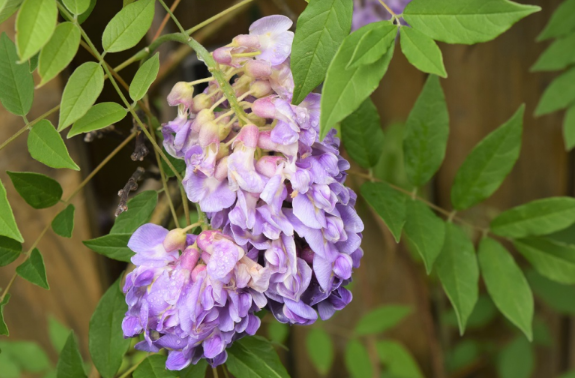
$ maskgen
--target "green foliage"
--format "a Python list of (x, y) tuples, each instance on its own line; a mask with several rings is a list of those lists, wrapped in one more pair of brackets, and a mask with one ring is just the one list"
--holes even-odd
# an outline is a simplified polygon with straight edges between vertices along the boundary
[(80, 43), (81, 35), (80, 31), (77, 26), (70, 22), (63, 22), (57, 26), (52, 36), (40, 53), (39, 59), (38, 72), (42, 78), (40, 87), (58, 75), (62, 70), (68, 66), (76, 54)]
[(414, 29), (409, 27), (403, 27), (400, 29), (401, 41), (401, 48), (403, 53), (411, 64), (421, 71), (431, 74), (437, 75), (446, 78), (447, 76), (443, 61), (443, 57), (441, 51), (434, 40)]
[(92, 250), (109, 258), (120, 261), (129, 262), (134, 253), (127, 246), (129, 240), (131, 236), (131, 233), (121, 233), (117, 234), (111, 234), (82, 242), (84, 245)]
[(72, 160), (61, 136), (49, 121), (44, 119), (37, 123), (30, 131), (27, 143), (30, 154), (34, 159), (52, 168), (66, 168), (76, 170), (80, 170), (77, 164)]
[(2, 23), (18, 10), (23, 0), (0, 0), (0, 24)]
[(513, 238), (520, 238), (528, 236), (549, 234), (563, 229), (575, 223), (575, 198), (567, 197), (552, 197), (533, 201), (523, 205), (513, 208), (502, 213), (491, 222), (490, 228), (496, 235)]
[(407, 306), (397, 305), (384, 305), (372, 310), (363, 316), (358, 322), (355, 328), (355, 334), (360, 336), (363, 335), (375, 334), (383, 332), (394, 327), (402, 321), (405, 317), (411, 313), (411, 308)]
[(426, 268), (427, 274), (431, 273), (433, 265), (443, 246), (445, 234), (445, 224), (428, 206), (417, 200), (407, 200), (406, 205), (406, 221), (404, 227), (404, 232), (411, 244), (423, 259)]
[(49, 316), (48, 321), (48, 330), (51, 342), (55, 350), (59, 353), (64, 347), (66, 343), (68, 336), (70, 333), (70, 329), (61, 323), (53, 316)]
[(465, 367), (469, 365), (479, 357), (480, 351), (479, 345), (476, 341), (467, 339), (460, 342), (451, 350), (447, 352), (446, 359), (446, 366), (448, 371), (453, 372)]
[(157, 204), (158, 196), (156, 191), (144, 191), (130, 199), (127, 204), (128, 210), (120, 214), (116, 219), (114, 225), (109, 234), (123, 234), (132, 233), (138, 229), (142, 225), (148, 222)]
[(159, 53), (157, 53), (149, 59), (139, 68), (134, 77), (130, 85), (129, 89), (129, 93), (132, 100), (137, 101), (143, 98), (147, 92), (149, 88), (156, 78), (160, 67)]
[(34, 248), (31, 253), (28, 259), (27, 259), (20, 265), (16, 269), (16, 273), (21, 277), (32, 283), (45, 289), (49, 291), (49, 286), (46, 273), (44, 262), (42, 255), (38, 249)]
[[(497, 315), (498, 311), (493, 302), (487, 294), (480, 295), (474, 308), (466, 323), (466, 329), (477, 329), (485, 326), (491, 322)], [(458, 327), (458, 323), (457, 316), (454, 310), (443, 312), (441, 321), (449, 326)]]
[(293, 73), (295, 85), (293, 99), (293, 104), (300, 104), (308, 94), (324, 80), (329, 65), (344, 38), (349, 34), (351, 27), (353, 4), (353, 0), (315, 0), (310, 3), (298, 18), (296, 31), (292, 48), (292, 58), (290, 62)]
[(478, 292), (479, 270), (475, 254), (473, 245), (466, 234), (458, 227), (451, 223), (447, 223), (445, 230), (445, 241), (442, 250), (435, 263), (437, 273), (446, 293), (452, 304), (456, 313), (459, 325), (460, 333), (463, 334), (467, 320), (471, 314), (478, 298)]
[(388, 340), (378, 341), (376, 345), (376, 349), (381, 362), (387, 367), (387, 371), (392, 377), (403, 378), (424, 378), (424, 377), (416, 361), (406, 348), (399, 342)]
[(166, 360), (166, 356), (157, 354), (152, 354), (143, 361), (134, 372), (133, 375), (134, 378), (167, 378), (178, 377), (177, 372), (172, 371), (165, 369)]
[(191, 365), (187, 368), (183, 370), (181, 375), (180, 378), (205, 378), (208, 365), (206, 361), (202, 359), (195, 365)]
[(575, 0), (566, 0), (561, 3), (552, 16), (545, 28), (538, 37), (539, 42), (547, 39), (561, 37), (566, 35), (575, 30)]
[(51, 364), (49, 358), (41, 347), (34, 342), (24, 341), (0, 341), (0, 349), (2, 350), (2, 354), (7, 354), (12, 361), (21, 369), (30, 373), (37, 373), (44, 372), (50, 368)]
[(18, 58), (16, 52), (16, 48), (14, 44), (3, 31), (0, 37), (0, 86), (3, 90), (0, 90), (0, 100), (5, 108), (13, 114), (24, 116), (30, 111), (34, 96), (34, 84), (32, 75), (27, 64), (17, 64)]
[(134, 47), (144, 36), (150, 27), (154, 16), (154, 0), (141, 0), (130, 4), (123, 8), (119, 13), (115, 15), (105, 28), (102, 38), (102, 46), (106, 52), (119, 52)]
[(347, 69), (348, 64), (358, 43), (364, 35), (377, 26), (377, 24), (369, 24), (346, 37), (339, 48), (328, 69), (322, 95), (321, 102), (320, 137), (322, 139), (335, 124), (343, 120), (360, 106), (363, 102), (376, 88), (387, 70), (393, 54), (393, 48), (391, 48), (375, 63)]
[(566, 111), (563, 127), (563, 131), (565, 142), (565, 146), (568, 151), (575, 147), (575, 105), (573, 105)]
[(383, 220), (395, 238), (396, 242), (399, 242), (406, 216), (406, 196), (392, 188), (388, 184), (381, 182), (367, 182), (361, 186), (361, 194), (368, 203)]
[(344, 357), (346, 367), (352, 378), (359, 378), (372, 377), (373, 375), (371, 362), (369, 358), (369, 354), (364, 345), (359, 340), (352, 339), (347, 344)]
[(551, 84), (546, 89), (541, 98), (535, 111), (535, 115), (539, 116), (551, 113), (569, 107), (575, 100), (575, 85), (573, 85), (575, 78), (575, 67), (574, 67), (553, 80)]
[(405, 170), (405, 165), (403, 155), (403, 150), (402, 146), (404, 138), (405, 125), (396, 123), (388, 126), (385, 130), (385, 137), (381, 149), (381, 155), (378, 163), (373, 169), (373, 174), (376, 178), (390, 183), (407, 190), (411, 190), (412, 186), (409, 182)]
[(10, 205), (7, 198), (7, 194), (4, 185), (0, 179), (0, 235), (6, 236), (10, 238), (18, 241), (23, 243), (24, 240), (19, 230), (17, 225)]
[(68, 238), (72, 237), (74, 226), (74, 217), (75, 209), (74, 205), (70, 204), (55, 217), (52, 222), (51, 226), (53, 230), (57, 235)]
[(490, 238), (484, 238), (481, 242), (479, 247), (478, 258), (482, 275), (489, 293), (499, 310), (514, 324), (521, 329), (530, 341), (532, 340), (532, 323), (534, 308), (533, 296), (529, 285), (522, 271), (511, 256), (502, 245)]
[(71, 76), (67, 83), (63, 93), (60, 105), (60, 115), (58, 127), (58, 131), (62, 131), (85, 114), (93, 105), (103, 89), (104, 75), (102, 67), (98, 64), (94, 62), (87, 62), (78, 67)]
[(540, 7), (520, 4), (505, 0), (437, 0), (433, 1), (421, 0), (413, 0), (405, 9), (403, 15), (407, 23), (415, 29), (436, 40), (448, 43), (463, 44), (473, 44), (492, 40), (510, 28), (514, 23), (531, 14), (540, 10)]
[(268, 334), (270, 340), (277, 343), (283, 344), (286, 340), (289, 334), (289, 325), (275, 321), (268, 324), (267, 330)]
[(517, 240), (513, 243), (517, 249), (531, 264), (540, 274), (554, 281), (566, 284), (575, 284), (575, 246), (567, 245), (544, 238), (532, 237)]
[(28, 172), (7, 172), (15, 188), (22, 198), (31, 206), (36, 209), (41, 209), (51, 207), (60, 201), (63, 191), (59, 183), (50, 177), (38, 173)]
[(501, 352), (498, 359), (497, 370), (500, 378), (530, 378), (534, 369), (534, 357), (532, 347), (528, 340), (521, 336), (520, 336), (508, 344)]
[(575, 32), (554, 42), (549, 46), (532, 67), (530, 71), (551, 71), (564, 69), (575, 62), (575, 51), (571, 48), (575, 43)]
[(83, 362), (74, 333), (70, 332), (65, 345), (61, 351), (57, 366), (57, 378), (85, 378), (87, 377), (83, 367)]
[(122, 120), (126, 116), (127, 112), (125, 108), (116, 103), (110, 102), (98, 103), (92, 107), (79, 119), (74, 123), (66, 138), (70, 138), (79, 134), (102, 129)]
[(406, 173), (411, 182), (416, 186), (421, 186), (428, 182), (439, 168), (444, 158), (449, 132), (449, 117), (444, 95), (438, 77), (430, 75), (407, 120), (403, 146)]
[(319, 373), (323, 376), (327, 375), (334, 361), (334, 353), (332, 340), (328, 334), (321, 328), (312, 328), (308, 333), (306, 337), (306, 350), (313, 365)]
[(575, 315), (575, 302), (571, 299), (575, 297), (575, 286), (569, 285), (564, 285), (553, 281), (539, 274), (535, 270), (526, 271), (526, 276), (536, 296), (541, 299), (546, 304), (554, 310), (562, 314), (569, 315)]
[(18, 14), (16, 22), (16, 42), (18, 54), (21, 61), (27, 60), (33, 56), (48, 42), (56, 27), (58, 14), (56, 1), (52, 0), (25, 0), (22, 5)]
[(0, 235), (0, 267), (6, 266), (16, 260), (20, 255), (22, 251), (22, 244), (12, 239)]
[(511, 171), (520, 154), (522, 131), (522, 120), (524, 112), (523, 104), (510, 120), (484, 138), (472, 151), (467, 157), (455, 176), (454, 182), (451, 192), (451, 198), (454, 208), (458, 210), (464, 210), (481, 202), (493, 194), (500, 186), (505, 178)]
[(228, 358), (226, 365), (231, 373), (237, 378), (290, 378), (284, 367), (281, 363), (272, 345), (268, 342), (260, 337), (255, 336), (244, 338), (236, 342), (227, 350)]
[(0, 335), (7, 336), (9, 336), (9, 331), (6, 323), (5, 323), (3, 311), (5, 305), (8, 304), (11, 295), (10, 294), (6, 294), (2, 301), (0, 303)]
[(89, 9), (90, 5), (90, 0), (62, 0), (67, 9), (73, 14), (76, 15), (80, 15), (87, 11)]
[(367, 169), (376, 166), (381, 156), (381, 150), (384, 138), (383, 132), (381, 129), (381, 121), (377, 109), (369, 97), (357, 110), (350, 115), (342, 122), (341, 127), (342, 139), (344, 142), (346, 150), (354, 161), (362, 167)]
[(97, 307), (90, 320), (89, 337), (89, 349), (92, 360), (99, 373), (105, 378), (113, 378), (121, 366), (123, 357), (130, 345), (130, 340), (123, 337), (122, 326), (122, 321), (128, 309), (124, 296), (120, 288), (120, 280), (113, 283), (102, 297)]
[[(185, 172), (186, 168), (186, 164), (184, 160), (180, 159), (173, 158), (162, 146), (162, 150), (168, 159), (174, 167), (179, 174), (183, 176)], [(175, 173), (172, 170), (163, 159), (162, 159), (160, 163), (165, 173), (168, 178), (175, 177)]]
[(361, 37), (345, 69), (357, 68), (363, 65), (369, 65), (379, 60), (389, 49), (395, 41), (399, 29), (394, 25), (387, 21), (383, 21), (381, 22), (377, 22), (375, 27), (370, 30)]

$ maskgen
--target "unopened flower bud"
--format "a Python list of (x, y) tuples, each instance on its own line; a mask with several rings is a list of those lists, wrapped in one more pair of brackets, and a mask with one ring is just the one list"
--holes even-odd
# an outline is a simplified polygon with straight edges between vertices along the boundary
[(352, 271), (352, 266), (353, 262), (350, 256), (345, 254), (340, 254), (336, 259), (334, 265), (333, 272), (334, 270), (335, 275), (342, 279), (350, 279)]
[(232, 86), (235, 92), (236, 96), (240, 96), (247, 91), (248, 91), (254, 79), (251, 77), (247, 75), (242, 75), (242, 76), (236, 79)]
[[(219, 131), (218, 136), (219, 134), (219, 140), (222, 141), (226, 139), (230, 132), (232, 128), (232, 124), (228, 122), (224, 123), (226, 124), (220, 124)], [(226, 121), (229, 119), (225, 118), (224, 120)]]
[(244, 35), (239, 35), (234, 38), (232, 44), (237, 47), (246, 47), (255, 49), (259, 49), (260, 48), (259, 37), (255, 35), (250, 35), (242, 34)]
[(182, 267), (188, 270), (192, 271), (196, 265), (200, 257), (200, 253), (196, 246), (188, 246), (184, 251), (181, 256), (181, 258), (180, 263)]
[(211, 144), (220, 142), (219, 131), (220, 126), (214, 121), (205, 122), (201, 127), (199, 135), (199, 140), (200, 146), (204, 148)]
[(188, 109), (192, 108), (193, 104), (194, 87), (188, 83), (183, 81), (175, 84), (167, 98), (168, 104), (171, 106), (176, 106), (182, 104)]
[(205, 271), (206, 269), (206, 265), (200, 264), (202, 265), (198, 265), (192, 270), (191, 277), (193, 282), (196, 282), (199, 274)]
[(250, 60), (245, 63), (244, 68), (246, 75), (250, 76), (250, 77), (258, 79), (267, 78), (271, 76), (272, 72), (271, 64), (269, 62), (261, 60)]
[(256, 81), (251, 85), (250, 89), (249, 89), (254, 97), (259, 98), (266, 96), (271, 93), (272, 90), (271, 85), (268, 81)]
[[(228, 173), (228, 157), (226, 156), (221, 159), (217, 165), (214, 173), (214, 177), (219, 181), (223, 181), (227, 177)], [(229, 152), (229, 151), (226, 147), (225, 150)], [(220, 146), (220, 150), (223, 149)]]
[(185, 246), (186, 242), (187, 236), (186, 232), (182, 229), (179, 228), (169, 231), (164, 241), (163, 240), (163, 245), (166, 251), (169, 252), (176, 250), (183, 250)]
[(232, 62), (231, 50), (233, 50), (229, 47), (221, 47), (213, 51), (213, 57), (215, 61), (221, 64), (228, 65)]
[(257, 100), (253, 103), (252, 108), (253, 113), (260, 117), (270, 119), (275, 117), (276, 111), (275, 104), (274, 106), (272, 97), (265, 97)]
[(191, 108), (194, 113), (198, 113), (202, 110), (210, 108), (213, 104), (212, 101), (213, 97), (208, 98), (208, 94), (200, 93), (193, 98), (192, 108)]
[(247, 113), (246, 115), (248, 119), (250, 122), (251, 123), (261, 127), (267, 124), (267, 120), (258, 116), (252, 112), (253, 113)]
[(237, 136), (234, 145), (238, 142), (242, 142), (247, 147), (256, 149), (259, 135), (259, 130), (257, 126), (252, 124), (247, 125), (243, 126), (240, 132)]
[(257, 172), (269, 178), (273, 177), (276, 173), (278, 165), (286, 161), (284, 158), (279, 156), (271, 156), (267, 155), (262, 157), (256, 162), (255, 167)]

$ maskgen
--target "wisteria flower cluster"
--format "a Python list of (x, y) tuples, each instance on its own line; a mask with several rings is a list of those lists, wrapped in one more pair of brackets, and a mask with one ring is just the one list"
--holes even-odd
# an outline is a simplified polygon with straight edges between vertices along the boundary
[(149, 351), (169, 349), (168, 369), (180, 369), (205, 357), (214, 367), (226, 361), (226, 346), (247, 334), (253, 335), (261, 323), (254, 313), (266, 307), (281, 323), (313, 324), (318, 318), (327, 319), (350, 302), (353, 296), (344, 286), (351, 281), (352, 269), (358, 267), (363, 253), (360, 247), (364, 225), (355, 210), (356, 194), (344, 185), (349, 164), (339, 153), (339, 142), (333, 129), (323, 140), (319, 140), (320, 95), (312, 92), (299, 106), (291, 104), (294, 85), (289, 63), (293, 38), (291, 19), (283, 16), (268, 16), (251, 25), (249, 34), (235, 37), (232, 43), (213, 52), (213, 56), (229, 80), (243, 112), (234, 112), (216, 80), (207, 79), (208, 87), (201, 93), (195, 95), (192, 83), (181, 82), (175, 85), (168, 98), (169, 105), (178, 106), (178, 118), (163, 126), (164, 146), (171, 155), (187, 162), (183, 184), (189, 200), (196, 203), (209, 219), (211, 230), (205, 230), (197, 238), (181, 229), (169, 231), (150, 224), (142, 226), (132, 237), (129, 246), (136, 254), (132, 260), (137, 268), (128, 276), (125, 288), (129, 310), (124, 321), (124, 334), (128, 337), (143, 333), (146, 339), (138, 344), (138, 348)]
[[(354, 0), (354, 8), (352, 22), (352, 30), (356, 30), (368, 24), (379, 21), (390, 20), (392, 16), (383, 6), (379, 0)], [(403, 11), (407, 5), (412, 0), (386, 0), (386, 3), (394, 13), (398, 15), (403, 13)], [(401, 22), (404, 23), (403, 19)]]

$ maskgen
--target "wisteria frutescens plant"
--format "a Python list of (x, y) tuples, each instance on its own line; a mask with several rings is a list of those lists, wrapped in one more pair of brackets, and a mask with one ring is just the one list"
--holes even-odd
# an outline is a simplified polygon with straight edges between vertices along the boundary
[(261, 321), (253, 314), (263, 308), (269, 309), (280, 323), (313, 324), (320, 316), (324, 321), (351, 302), (352, 294), (343, 287), (350, 282), (353, 268), (357, 268), (363, 253), (360, 247), (363, 225), (354, 208), (357, 195), (344, 184), (349, 163), (339, 154), (339, 142), (333, 129), (321, 143), (319, 139), (320, 95), (312, 92), (300, 105), (291, 105), (294, 84), (289, 63), (293, 36), (290, 18), (278, 15), (265, 17), (252, 24), (248, 34), (235, 37), (232, 43), (213, 52), (214, 59), (222, 66), (245, 113), (237, 114), (227, 106), (227, 100), (216, 81), (211, 81), (203, 93), (194, 95), (194, 86), (184, 82), (177, 83), (168, 97), (169, 105), (178, 106), (178, 117), (162, 127), (165, 148), (174, 157), (185, 160), (186, 171), (183, 183), (189, 200), (196, 203), (208, 216), (212, 230), (205, 230), (197, 238), (180, 229), (168, 231), (159, 226), (147, 224), (138, 229), (128, 245), (137, 254), (131, 259), (137, 268), (128, 275), (124, 289), (129, 309), (123, 324), (125, 336), (131, 337), (143, 332), (146, 338), (136, 348), (152, 352), (168, 347), (167, 368), (177, 371), (205, 357), (214, 366), (227, 361), (226, 346), (245, 335), (254, 335)]

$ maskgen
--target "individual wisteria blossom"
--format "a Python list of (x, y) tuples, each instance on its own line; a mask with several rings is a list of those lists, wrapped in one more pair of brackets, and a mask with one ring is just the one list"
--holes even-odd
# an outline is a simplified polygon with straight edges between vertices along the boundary
[[(379, 0), (354, 0), (354, 7), (352, 21), (352, 31), (356, 30), (370, 23), (392, 19), (392, 16), (384, 7)], [(385, 4), (397, 15), (402, 14), (405, 8), (412, 0), (385, 0)], [(404, 23), (403, 19), (401, 22)]]
[[(181, 255), (165, 245), (172, 244), (168, 231), (149, 224), (137, 231), (129, 245), (137, 253), (133, 261), (137, 268), (128, 278), (126, 286), (130, 308), (124, 324), (126, 337), (144, 332), (145, 340), (139, 347), (151, 351), (164, 347), (169, 349), (168, 369), (179, 369), (204, 357), (214, 366), (225, 361), (225, 347), (241, 336), (255, 332), (260, 322), (252, 314), (265, 306), (281, 323), (310, 324), (319, 319), (328, 319), (351, 301), (352, 295), (344, 286), (351, 281), (352, 269), (358, 267), (363, 253), (360, 247), (364, 225), (355, 210), (356, 194), (344, 185), (349, 164), (339, 153), (339, 141), (333, 129), (321, 142), (319, 138), (320, 94), (312, 93), (299, 105), (291, 104), (294, 84), (289, 62), (293, 37), (291, 20), (283, 16), (269, 16), (253, 23), (249, 34), (237, 36), (230, 45), (214, 50), (213, 56), (229, 79), (243, 113), (237, 115), (214, 79), (202, 93), (194, 94), (192, 83), (178, 83), (168, 97), (169, 103), (178, 107), (178, 118), (162, 126), (165, 149), (173, 156), (187, 162), (183, 183), (188, 198), (206, 213), (213, 231), (205, 231), (196, 239), (187, 235), (186, 244), (180, 246)], [(239, 306), (236, 295), (242, 295), (248, 305)], [(219, 242), (202, 242), (215, 236)]]
[(160, 226), (147, 224), (140, 227), (130, 239), (128, 247), (136, 253), (131, 260), (137, 268), (127, 275), (124, 290), (129, 308), (122, 325), (125, 337), (132, 337), (143, 333), (145, 339), (136, 345), (137, 349), (155, 353), (162, 348), (168, 349), (167, 369), (180, 370), (204, 357), (214, 366), (222, 363), (227, 359), (226, 347), (234, 341), (246, 335), (254, 335), (260, 325), (260, 320), (254, 313), (264, 307), (267, 301), (263, 293), (268, 288), (270, 272), (255, 262), (229, 237), (218, 231), (205, 230), (198, 236), (186, 234), (185, 230), (179, 229), (169, 231)]

